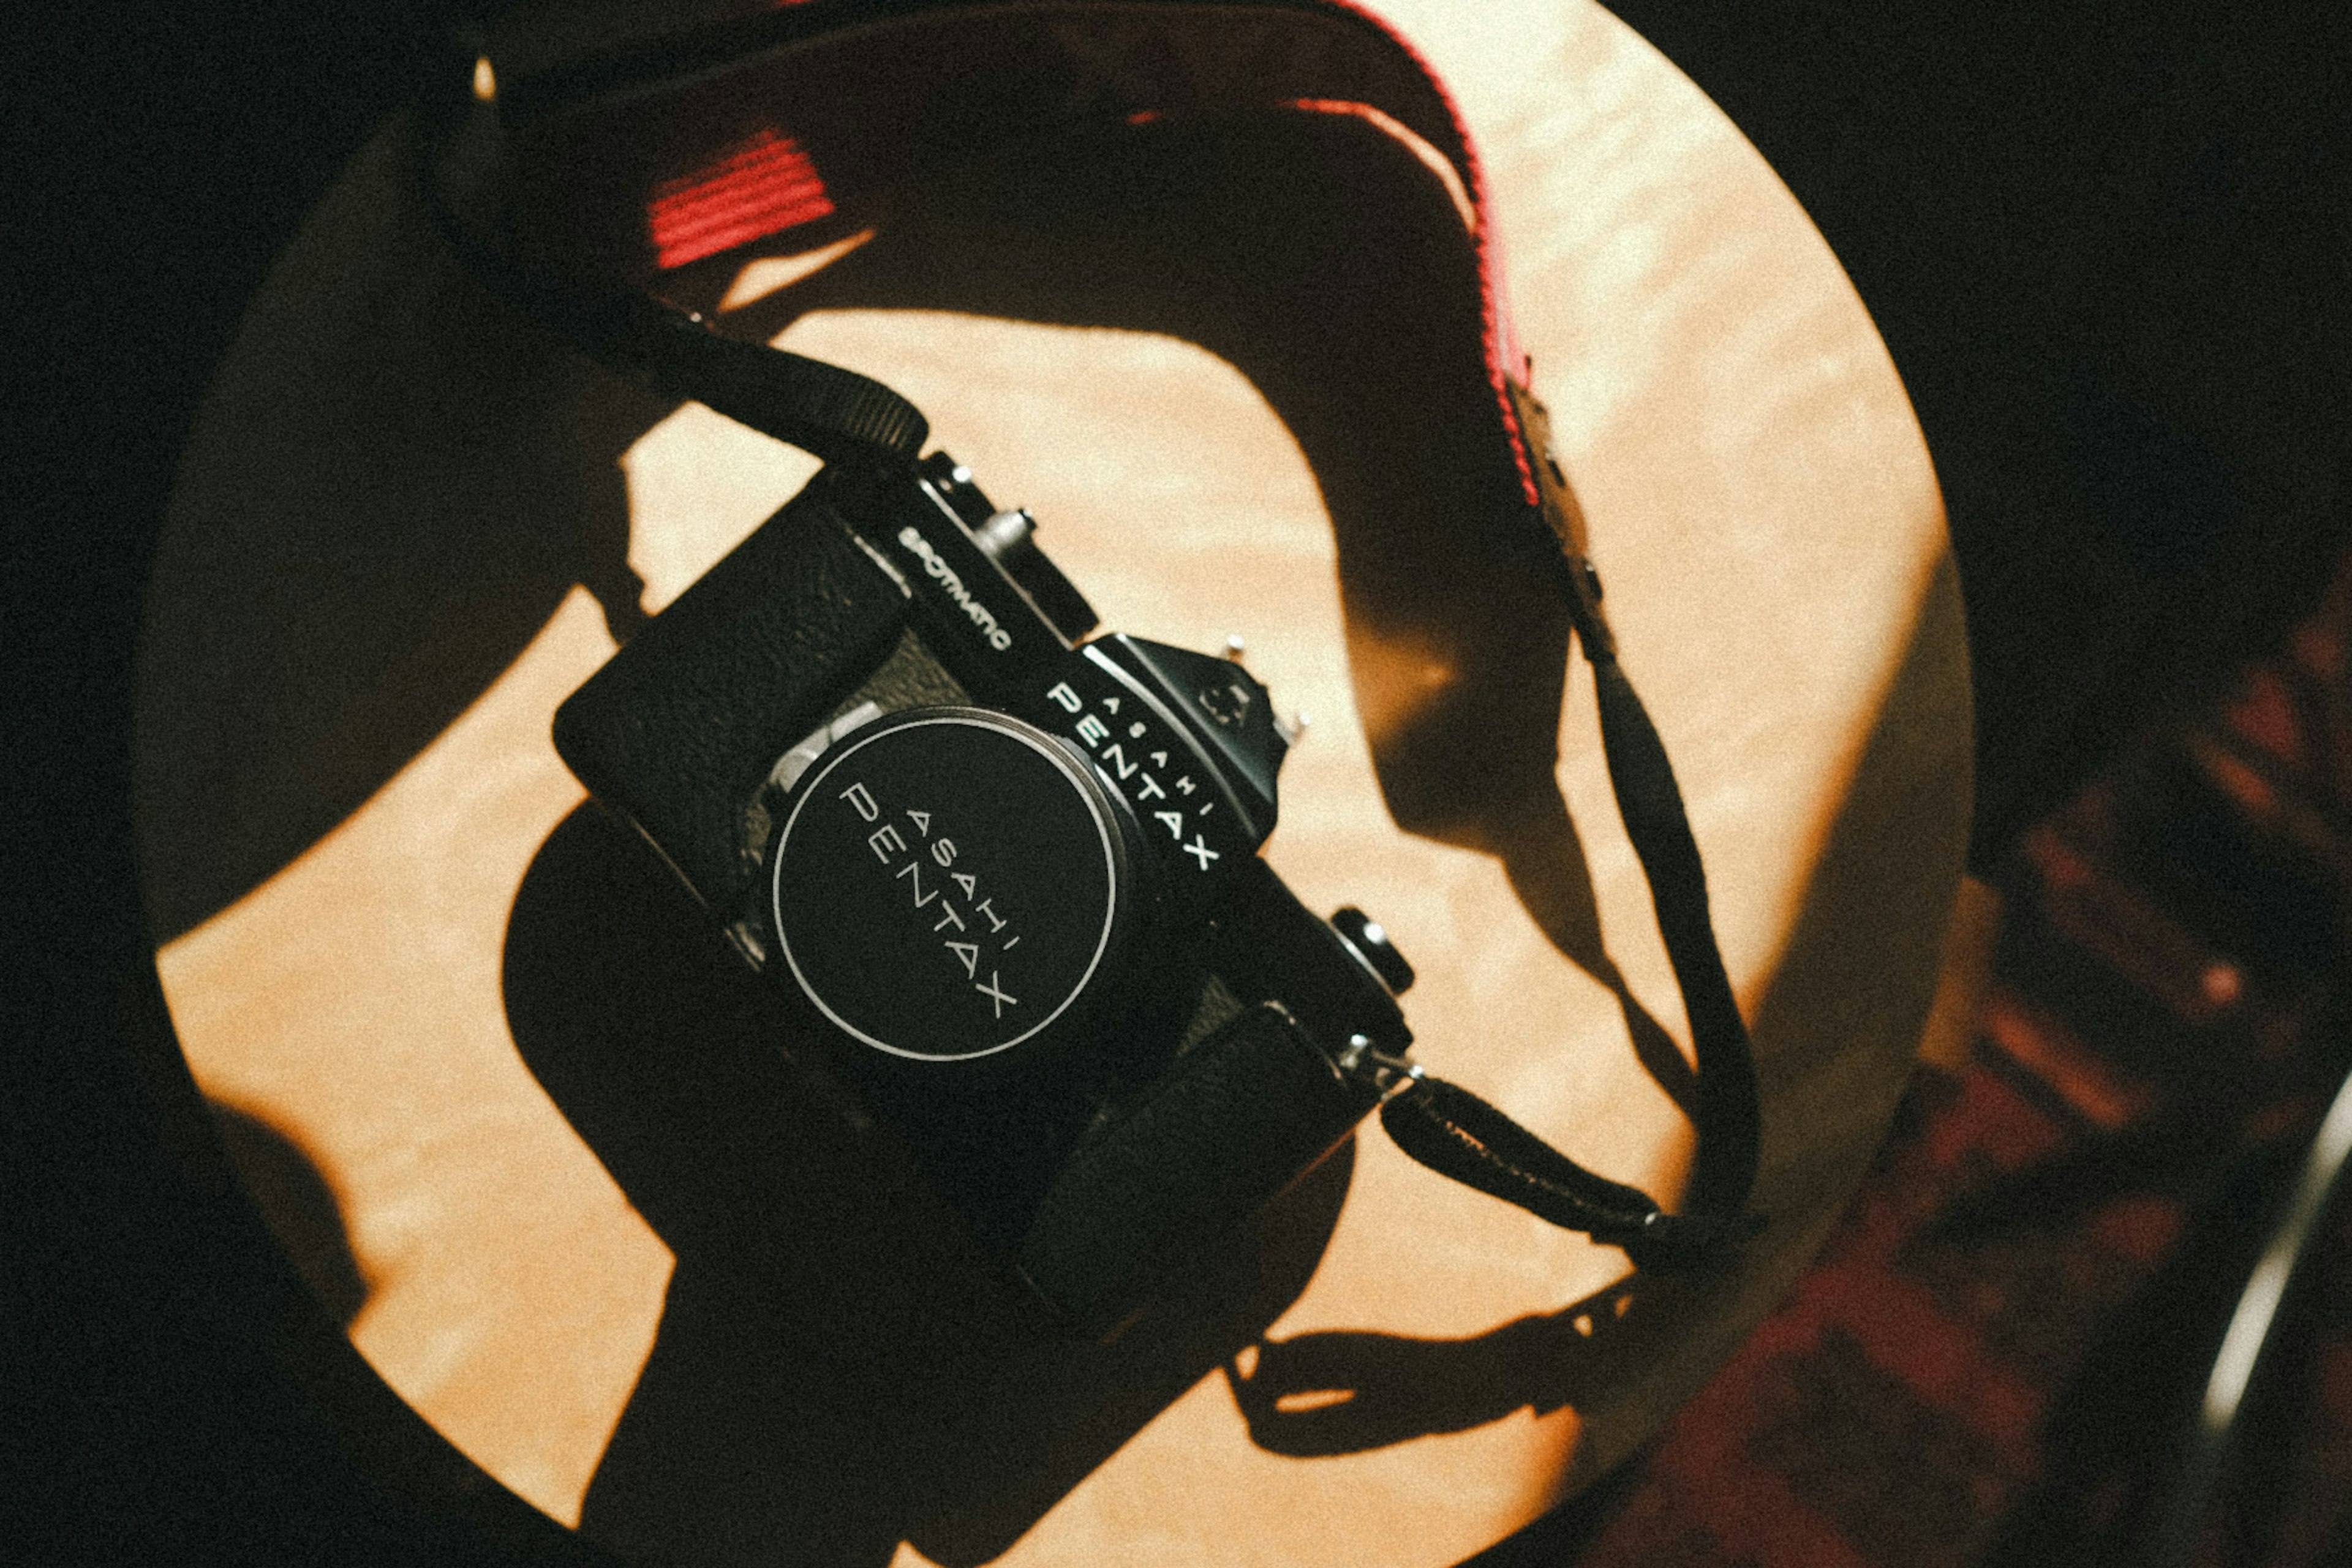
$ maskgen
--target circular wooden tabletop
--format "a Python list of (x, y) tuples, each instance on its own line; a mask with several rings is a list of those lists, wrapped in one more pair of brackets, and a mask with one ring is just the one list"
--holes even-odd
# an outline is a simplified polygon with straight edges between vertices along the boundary
[[(690, 1068), (700, 1041), (744, 1027), (723, 950), (672, 921), (674, 893), (591, 806), (550, 745), (550, 712), (628, 633), (797, 489), (814, 464), (697, 405), (656, 407), (512, 319), (454, 268), (409, 194), (398, 124), (354, 160), (257, 299), (188, 449), (150, 596), (137, 734), (144, 886), (177, 1037), (271, 1229), (390, 1389), (492, 1478), (590, 1539), (651, 1560), (1444, 1565), (1505, 1537), (1636, 1447), (1769, 1310), (1833, 1221), (1885, 1129), (1933, 994), (1965, 840), (1971, 737), (1963, 632), (1933, 471), (1896, 374), (1852, 287), (1794, 201), (1718, 110), (1624, 26), (1586, 0), (1379, 3), (1452, 87), (1485, 156), (1518, 328), (1583, 508), (1624, 656), (1674, 757), (1707, 864), (1718, 935), (1760, 1058), (1765, 1235), (1732, 1270), (1690, 1281), (1630, 1277), (1624, 1256), (1431, 1175), (1370, 1128), (1221, 1263), (1109, 1346), (1038, 1342), (960, 1272), (954, 1237), (859, 1176), (858, 1151), (779, 1069), (772, 1105), (706, 1105)], [(1229, 360), (1171, 335), (889, 305), (880, 244), (747, 268), (723, 305), (906, 392), (1000, 502), (1034, 510), (1043, 542), (1115, 628), (1206, 650), (1238, 634), (1278, 703), (1313, 721), (1286, 766), (1271, 861), (1313, 908), (1360, 903), (1386, 923), (1422, 976), (1404, 1003), (1421, 1058), (1606, 1173), (1670, 1194), (1688, 1158), (1682, 1010), (1602, 770), (1588, 671), (1570, 671), (1555, 780), (1503, 814), (1426, 836), (1392, 822), (1374, 768), (1382, 738), (1448, 679), (1441, 652), (1344, 624), (1324, 474)], [(752, 1205), (762, 1241), (705, 1219)]]

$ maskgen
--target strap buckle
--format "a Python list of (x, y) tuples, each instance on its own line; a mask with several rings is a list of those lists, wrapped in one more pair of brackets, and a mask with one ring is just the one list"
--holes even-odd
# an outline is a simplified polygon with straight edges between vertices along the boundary
[(1342, 1077), (1357, 1082), (1369, 1081), (1377, 1091), (1381, 1104), (1419, 1086), (1424, 1078), (1423, 1068), (1402, 1054), (1390, 1054), (1377, 1049), (1369, 1037), (1360, 1033), (1351, 1035), (1335, 1064)]

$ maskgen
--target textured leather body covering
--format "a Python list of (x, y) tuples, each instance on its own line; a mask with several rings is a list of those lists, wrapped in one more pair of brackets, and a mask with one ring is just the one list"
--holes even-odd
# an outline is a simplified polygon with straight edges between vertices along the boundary
[(904, 626), (904, 590), (859, 545), (814, 486), (763, 524), (655, 619), (558, 710), (553, 722), (556, 750), (602, 804), (627, 816), (667, 858), (700, 899), (715, 910), (731, 910), (747, 889), (755, 867), (744, 841), (744, 812), (774, 761), (821, 721), (887, 658)]
[(1077, 1148), (1047, 1193), (1020, 1247), (1017, 1262), (1034, 1286), (1076, 1321), (1097, 1329), (1107, 1327), (1159, 1261), (1218, 1232), (1231, 1230), (1320, 1163), (1378, 1102), (1368, 1086), (1344, 1081), (1288, 1012), (1276, 1003), (1251, 1006), (1190, 1050)]

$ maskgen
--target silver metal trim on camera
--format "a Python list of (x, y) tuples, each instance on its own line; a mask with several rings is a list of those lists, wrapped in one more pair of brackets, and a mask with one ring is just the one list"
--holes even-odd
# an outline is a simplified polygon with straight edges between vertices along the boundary
[(825, 725), (821, 725), (782, 756), (770, 773), (770, 783), (787, 794), (830, 747), (858, 728), (882, 716), (883, 709), (869, 700)]
[(1417, 1086), (1424, 1078), (1423, 1068), (1402, 1054), (1393, 1055), (1376, 1049), (1369, 1037), (1354, 1033), (1335, 1063), (1345, 1079), (1370, 1079), (1384, 1102)]

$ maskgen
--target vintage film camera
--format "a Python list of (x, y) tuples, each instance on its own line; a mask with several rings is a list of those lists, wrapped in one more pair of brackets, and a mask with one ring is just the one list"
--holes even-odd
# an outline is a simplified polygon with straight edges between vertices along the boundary
[[(491, 289), (615, 372), (815, 453), (826, 464), (807, 488), (635, 637), (558, 712), (558, 750), (602, 804), (641, 831), (799, 1020), (790, 1044), (897, 1131), (934, 1184), (1066, 1321), (1102, 1331), (1141, 1300), (1155, 1267), (1240, 1224), (1339, 1144), (1369, 1112), (1422, 1164), (1663, 1268), (1705, 1261), (1746, 1234), (1760, 1133), (1751, 1048), (1713, 935), (1703, 867), (1664, 747), (1617, 658), (1578, 512), (1509, 333), (1476, 157), (1445, 89), (1407, 44), (1345, 0), (1073, 0), (1051, 6), (939, 0), (814, 0), (681, 30), (614, 55), (598, 34), (576, 60), (518, 46), (538, 67), (501, 81), (488, 52), (453, 64), (425, 103), (420, 183), (454, 253)], [(899, 181), (1050, 134), (1272, 115), (1343, 116), (1398, 142), (1465, 224), (1429, 310), (1461, 325), (1465, 353), (1433, 362), (1426, 394), (1457, 416), (1463, 444), (1419, 481), (1496, 528), (1559, 600), (1592, 671), (1611, 779), (1693, 1027), (1698, 1146), (1680, 1213), (1585, 1169), (1466, 1090), (1413, 1068), (1398, 995), (1412, 973), (1370, 917), (1306, 910), (1255, 853), (1273, 826), (1286, 735), (1260, 686), (1233, 661), (1095, 630), (1093, 611), (1037, 547), (1027, 514), (996, 509), (897, 393), (850, 371), (724, 335), (653, 292), (662, 279), (787, 233), (810, 245), (887, 216)]]
[(1276, 819), (1276, 777), (1289, 740), (1262, 686), (1233, 660), (1096, 630), (1095, 613), (1036, 544), (1030, 517), (993, 507), (965, 469), (937, 452), (915, 468), (868, 475), (830, 467), (631, 642), (558, 711), (558, 750), (602, 803), (640, 829), (719, 924), (739, 953), (787, 996), (809, 1050), (896, 1125), (929, 1179), (1058, 1310), (1098, 1327), (1128, 1303), (1155, 1262), (1236, 1225), (1323, 1158), (1410, 1072), (1400, 1059), (1411, 1037), (1393, 999), (1412, 975), (1375, 922), (1351, 910), (1322, 921), (1303, 908), (1256, 853)]

